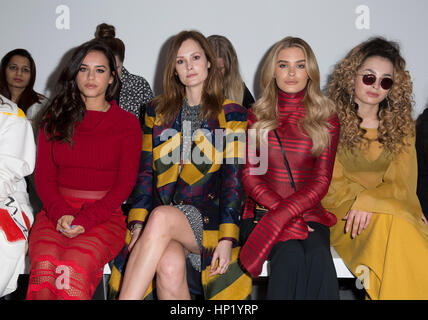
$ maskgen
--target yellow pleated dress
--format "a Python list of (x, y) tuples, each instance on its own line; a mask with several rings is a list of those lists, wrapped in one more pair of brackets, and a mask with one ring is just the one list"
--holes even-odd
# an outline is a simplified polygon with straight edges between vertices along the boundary
[[(321, 203), (324, 207), (337, 216), (337, 224), (331, 228), (331, 244), (354, 275), (362, 279), (369, 299), (428, 299), (428, 227), (423, 223), (421, 207), (416, 194), (417, 174), (417, 163), (414, 137), (406, 138), (408, 145), (394, 156), (387, 152), (377, 140), (377, 129), (367, 129), (366, 137), (372, 141), (366, 151), (358, 150), (352, 152), (339, 148), (336, 157), (332, 180), (328, 193)], [(373, 213), (369, 226), (353, 239), (350, 230), (345, 234), (346, 221), (342, 219), (351, 208)]]

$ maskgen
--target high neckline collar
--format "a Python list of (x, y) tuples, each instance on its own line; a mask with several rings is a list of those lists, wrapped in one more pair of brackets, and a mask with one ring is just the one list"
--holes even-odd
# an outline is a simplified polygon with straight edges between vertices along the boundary
[(279, 89), (278, 90), (278, 98), (277, 102), (278, 110), (281, 114), (283, 112), (287, 113), (296, 111), (304, 109), (303, 99), (305, 95), (306, 89), (303, 89), (302, 91), (295, 93), (287, 93)]
[(117, 104), (115, 100), (110, 100), (112, 101), (108, 101), (109, 105), (109, 107), (104, 109), (107, 109), (105, 110), (88, 110), (87, 108), (86, 112), (92, 113), (96, 113), (105, 114), (109, 112), (115, 104), (116, 106)]
[(117, 104), (115, 100), (111, 100), (113, 101), (109, 101), (111, 107), (106, 111), (86, 110), (84, 118), (81, 122), (76, 123), (76, 128), (81, 132), (86, 132), (94, 130), (102, 123), (108, 119), (114, 118), (117, 111), (115, 110), (121, 108)]
[(278, 89), (278, 93), (277, 112), (279, 122), (281, 123), (288, 120), (290, 115), (298, 113), (299, 114), (305, 113), (305, 109), (303, 101), (304, 96), (306, 91), (305, 89), (299, 92), (295, 93), (287, 93)]
[(304, 96), (306, 91), (306, 88), (296, 93), (289, 93), (285, 92), (278, 88), (278, 98), (289, 99), (303, 99)]

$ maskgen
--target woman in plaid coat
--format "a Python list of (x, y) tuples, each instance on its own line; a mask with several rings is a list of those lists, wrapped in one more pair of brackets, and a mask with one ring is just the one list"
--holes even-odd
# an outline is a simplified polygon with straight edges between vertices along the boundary
[[(156, 292), (159, 299), (190, 299), (187, 272), (199, 272), (204, 299), (246, 299), (251, 291), (251, 280), (241, 269), (237, 262), (240, 248), (238, 244), (239, 222), (242, 201), (241, 172), (245, 151), (246, 109), (229, 100), (223, 101), (220, 74), (216, 66), (214, 53), (203, 35), (195, 31), (183, 31), (174, 38), (169, 49), (163, 83), (164, 93), (147, 106), (143, 131), (143, 148), (139, 175), (135, 192), (134, 206), (129, 215), (130, 242), (129, 247), (131, 253), (127, 264), (119, 299), (139, 299), (152, 293), (152, 281), (156, 275)], [(186, 269), (186, 256), (189, 262)]]

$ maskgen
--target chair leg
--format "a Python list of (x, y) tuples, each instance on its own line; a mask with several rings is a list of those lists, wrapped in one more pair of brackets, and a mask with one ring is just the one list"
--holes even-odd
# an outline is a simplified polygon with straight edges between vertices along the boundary
[(104, 274), (103, 277), (103, 281), (102, 279), (103, 285), (103, 290), (104, 296), (104, 300), (107, 300), (108, 298), (108, 293), (109, 287), (108, 285), (110, 277), (110, 274)]

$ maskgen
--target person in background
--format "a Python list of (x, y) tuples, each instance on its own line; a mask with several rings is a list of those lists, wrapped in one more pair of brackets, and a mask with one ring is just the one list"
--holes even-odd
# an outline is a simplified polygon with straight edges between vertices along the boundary
[(417, 187), (417, 193), (422, 209), (424, 215), (427, 220), (428, 218), (428, 109), (425, 109), (422, 114), (418, 118), (416, 124), (416, 139), (415, 144), (417, 155), (418, 170)]
[[(42, 113), (48, 102), (47, 98), (33, 89), (36, 77), (36, 65), (30, 53), (24, 49), (14, 49), (6, 54), (2, 59), (0, 63), (0, 94), (12, 101), (25, 113), (28, 120), (30, 120), (33, 130), (34, 137), (37, 137)], [(28, 191), (30, 199), (30, 204), (36, 214), (42, 207), (41, 201), (36, 191), (34, 173), (26, 177)]]
[(18, 275), (24, 272), (25, 258), (27, 252), (29, 231), (34, 219), (28, 196), (25, 178), (34, 171), (36, 150), (31, 124), (26, 118), (25, 113), (13, 102), (0, 94), (0, 298), (16, 290)]
[[(191, 299), (187, 277), (189, 272), (196, 275), (204, 299), (247, 299), (251, 291), (251, 279), (241, 270), (237, 260), (240, 248), (238, 242), (242, 192), (240, 182), (244, 151), (247, 109), (223, 97), (220, 71), (216, 65), (215, 56), (206, 38), (198, 31), (183, 31), (175, 36), (169, 48), (163, 80), (163, 94), (148, 105), (145, 118), (142, 159), (136, 189), (136, 200), (128, 219), (130, 256), (126, 266), (119, 299), (140, 299), (152, 292), (151, 282), (156, 276), (156, 292), (159, 299)], [(186, 257), (190, 258), (190, 264), (186, 266)], [(224, 142), (224, 148), (217, 145)], [(172, 159), (168, 156), (172, 151)]]
[(126, 228), (125, 219), (120, 207), (123, 202), (130, 194), (137, 178), (142, 141), (141, 128), (137, 118), (119, 107), (115, 101), (120, 85), (113, 53), (107, 45), (97, 40), (87, 42), (76, 48), (70, 60), (60, 75), (58, 92), (44, 111), (38, 142), (36, 170), (36, 182), (37, 190), (43, 203), (43, 209), (37, 216), (29, 238), (30, 275), (27, 298), (37, 300), (43, 299), (86, 300), (91, 298), (102, 277), (104, 265), (115, 257), (124, 245)]
[(412, 116), (412, 82), (398, 44), (380, 37), (374, 37), (356, 46), (336, 66), (328, 85), (328, 96), (335, 102), (341, 126), (340, 140), (331, 184), (327, 196), (321, 201), (325, 208), (336, 215), (338, 222), (331, 230), (331, 242), (335, 249), (351, 272), (362, 279), (368, 299), (428, 299), (428, 278), (426, 274), (426, 266), (428, 262), (428, 227), (416, 194), (417, 176), (417, 162), (415, 146), (415, 125)]
[(95, 38), (107, 44), (113, 52), (116, 59), (117, 73), (122, 83), (118, 103), (121, 108), (132, 113), (143, 122), (145, 104), (152, 100), (154, 96), (149, 83), (143, 77), (132, 74), (123, 66), (125, 55), (125, 46), (122, 40), (115, 36), (115, 27), (106, 23), (102, 23), (97, 26), (95, 34)]
[(44, 108), (48, 101), (46, 97), (41, 94), (34, 91), (33, 89), (36, 77), (36, 65), (30, 53), (24, 49), (14, 49), (6, 54), (2, 59), (0, 65), (0, 94), (12, 101), (23, 111), (31, 122), (35, 130), (37, 127), (37, 122)]
[(223, 76), (223, 85), (225, 97), (232, 100), (248, 109), (254, 103), (254, 99), (251, 93), (243, 81), (240, 73), (238, 59), (236, 52), (231, 42), (226, 37), (219, 35), (212, 35), (207, 38), (217, 57), (217, 64)]
[(286, 37), (275, 44), (269, 52), (263, 66), (261, 80), (262, 96), (253, 105), (249, 112), (248, 121), (249, 128), (257, 131), (257, 146), (268, 145), (267, 160), (267, 170), (265, 174), (251, 174), (255, 166), (251, 160), (258, 149), (248, 148), (248, 159), (244, 169), (242, 182), (247, 195), (242, 221), (253, 222), (257, 209), (265, 212), (248, 236), (240, 253), (240, 262), (255, 278), (259, 275), (265, 260), (270, 260), (270, 271), (266, 299), (339, 299), (338, 281), (330, 249), (330, 227), (336, 223), (336, 217), (321, 206), (321, 200), (327, 192), (331, 179), (340, 129), (333, 102), (322, 94), (320, 87), (320, 75), (316, 58), (310, 46), (304, 40), (294, 37)]

